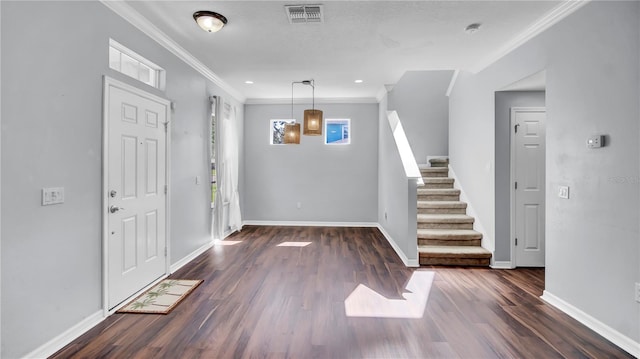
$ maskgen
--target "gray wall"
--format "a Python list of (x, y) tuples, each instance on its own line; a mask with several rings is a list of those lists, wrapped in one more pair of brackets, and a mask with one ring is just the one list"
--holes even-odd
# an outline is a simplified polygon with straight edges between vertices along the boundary
[(446, 71), (407, 71), (388, 94), (388, 111), (396, 110), (406, 132), (407, 137), (417, 162), (421, 164), (426, 163), (427, 156), (448, 155), (448, 107), (449, 103), (446, 94), (447, 89), (454, 71)]
[(510, 111), (512, 107), (545, 107), (545, 91), (505, 91), (495, 93), (495, 244), (494, 261), (511, 261), (510, 228), (511, 193), (510, 164), (510, 136), (511, 132), (510, 119)]
[[(246, 221), (352, 222), (366, 222), (375, 223), (377, 219), (377, 154), (378, 150), (377, 104), (316, 104), (316, 108), (323, 110), (324, 119), (351, 119), (351, 145), (325, 145), (323, 136), (301, 136), (301, 143), (297, 145), (269, 145), (269, 128), (271, 119), (286, 119), (291, 117), (291, 106), (284, 104), (269, 105), (245, 105), (245, 169), (244, 213)], [(303, 110), (310, 105), (295, 105), (294, 114), (300, 123)], [(296, 208), (299, 201), (302, 208)]]
[(418, 261), (417, 244), (417, 193), (415, 180), (408, 180), (387, 117), (387, 96), (385, 95), (379, 106), (379, 117), (378, 121), (379, 131), (378, 140), (379, 144), (378, 155), (378, 222), (395, 243), (408, 261)]
[[(460, 181), (482, 222), (490, 226), (487, 236), (493, 241), (495, 233), (495, 193), (493, 163), (495, 156), (495, 91), (530, 75), (546, 69), (547, 144), (546, 249), (546, 291), (595, 318), (636, 342), (640, 341), (640, 309), (633, 296), (634, 282), (640, 282), (639, 199), (638, 179), (640, 174), (639, 141), (639, 37), (640, 2), (592, 2), (478, 74), (460, 73), (450, 100), (450, 157)], [(608, 146), (598, 150), (588, 150), (585, 145), (587, 137), (595, 134), (606, 134), (610, 139)], [(558, 185), (570, 185), (570, 200), (560, 199), (555, 195)]]
[[(101, 195), (102, 121), (102, 75), (107, 75), (175, 101), (177, 106), (172, 118), (171, 227), (172, 264), (210, 241), (208, 185), (195, 185), (195, 177), (208, 178), (206, 151), (208, 137), (209, 95), (225, 93), (98, 2), (3, 2), (1, 15), (2, 67), (2, 183), (5, 189), (2, 199), (2, 256), (1, 260), (2, 356), (8, 358), (21, 357), (102, 309)], [(108, 68), (108, 44), (109, 36), (168, 70), (166, 93), (152, 89)], [(40, 188), (64, 186), (66, 199), (63, 205), (40, 207)]]

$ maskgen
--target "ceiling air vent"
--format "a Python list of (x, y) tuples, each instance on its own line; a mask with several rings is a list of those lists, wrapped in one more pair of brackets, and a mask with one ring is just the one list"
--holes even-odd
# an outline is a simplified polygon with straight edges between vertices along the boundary
[(290, 23), (292, 24), (305, 23), (322, 23), (323, 21), (322, 5), (285, 5), (285, 9)]

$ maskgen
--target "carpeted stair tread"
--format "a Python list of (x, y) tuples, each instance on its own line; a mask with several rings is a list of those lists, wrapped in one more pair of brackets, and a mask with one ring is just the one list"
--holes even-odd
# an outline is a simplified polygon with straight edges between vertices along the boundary
[(473, 240), (482, 239), (482, 234), (474, 230), (468, 229), (417, 229), (417, 239), (428, 239), (451, 240)]
[(434, 184), (453, 183), (454, 181), (454, 179), (449, 177), (427, 177), (423, 179), (426, 185), (427, 184)]
[(420, 256), (439, 257), (472, 258), (491, 258), (492, 254), (487, 250), (478, 246), (442, 246), (422, 245), (418, 245), (418, 251)]
[(464, 208), (468, 207), (466, 202), (456, 201), (418, 201), (417, 204), (417, 208)]
[(417, 194), (420, 195), (457, 195), (461, 194), (459, 189), (449, 188), (418, 188), (417, 190)]
[(465, 214), (418, 214), (417, 217), (418, 222), (429, 223), (474, 223), (474, 218)]
[(446, 167), (423, 167), (425, 168), (420, 168), (420, 171), (423, 177), (447, 177), (448, 175), (448, 168)]

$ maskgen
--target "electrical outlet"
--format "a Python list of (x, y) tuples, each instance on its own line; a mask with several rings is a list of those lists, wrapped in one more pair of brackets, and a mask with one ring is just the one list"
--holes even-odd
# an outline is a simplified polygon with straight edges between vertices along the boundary
[(640, 283), (635, 283), (635, 298), (636, 302), (640, 303)]
[(597, 136), (592, 136), (587, 139), (587, 147), (592, 149), (595, 148), (599, 148), (604, 146), (604, 136), (600, 135), (595, 135)]
[(569, 186), (559, 186), (558, 189), (558, 197), (561, 198), (565, 199), (569, 199)]

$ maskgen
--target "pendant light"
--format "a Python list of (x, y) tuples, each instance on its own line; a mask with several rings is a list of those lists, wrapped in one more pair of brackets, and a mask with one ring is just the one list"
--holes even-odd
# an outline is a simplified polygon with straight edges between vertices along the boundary
[(314, 135), (312, 136), (322, 135), (323, 111), (315, 109), (315, 87), (314, 80), (312, 79), (310, 80), (302, 81), (303, 84), (312, 86), (312, 109), (304, 110), (304, 123), (303, 134), (306, 135)]
[(285, 125), (283, 142), (285, 143), (283, 144), (300, 144), (300, 124), (298, 123), (287, 123)]

